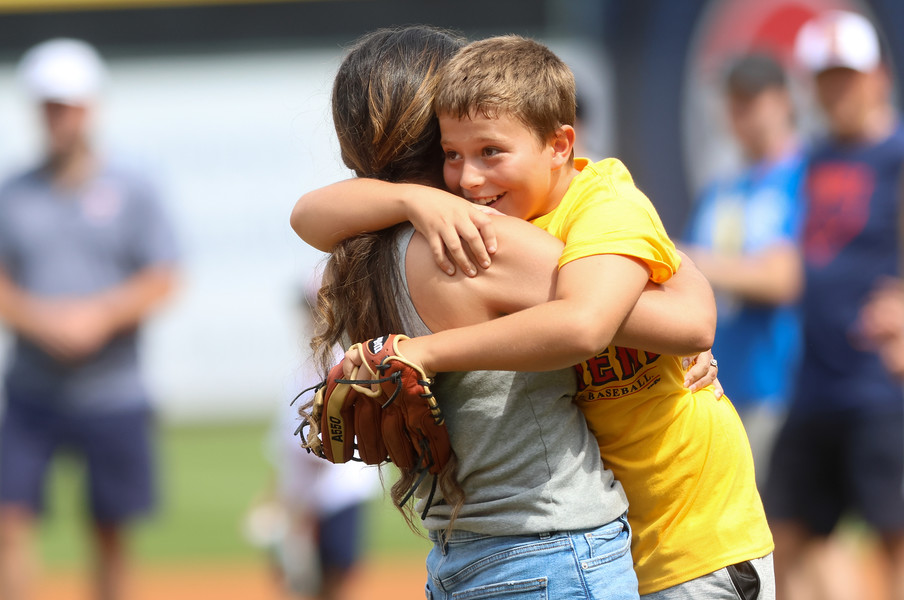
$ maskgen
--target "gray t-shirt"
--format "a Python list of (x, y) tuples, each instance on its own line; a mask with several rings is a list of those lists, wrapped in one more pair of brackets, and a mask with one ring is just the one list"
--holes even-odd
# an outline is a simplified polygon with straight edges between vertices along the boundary
[[(48, 298), (81, 296), (96, 293), (117, 285), (149, 266), (175, 263), (177, 256), (174, 234), (152, 187), (134, 174), (106, 165), (88, 182), (76, 190), (62, 190), (54, 186), (46, 170), (35, 169), (13, 178), (0, 188), (0, 264), (17, 285), (35, 295)], [(62, 410), (114, 410), (144, 405), (147, 400), (139, 369), (137, 331), (119, 334), (96, 354), (75, 365), (62, 364), (25, 338), (17, 336), (5, 377), (7, 393), (18, 401), (41, 403)]]
[[(576, 377), (572, 368), (542, 373), (483, 371), (439, 374), (432, 388), (444, 413), (452, 445), (459, 459), (458, 478), (464, 489), (466, 500), (453, 528), (488, 535), (518, 535), (544, 532), (595, 528), (614, 519), (627, 510), (627, 500), (621, 485), (601, 463), (598, 447), (573, 399), (576, 389)], [(419, 316), (408, 294), (407, 279), (402, 277), (398, 306), (409, 336), (424, 335), (431, 333)], [(444, 530), (452, 508), (444, 503), (437, 489), (438, 501), (431, 507), (423, 526), (431, 530)], [(399, 272), (405, 273), (405, 255), (414, 230), (408, 227), (398, 236)], [(418, 492), (421, 510), (429, 486), (425, 483)]]

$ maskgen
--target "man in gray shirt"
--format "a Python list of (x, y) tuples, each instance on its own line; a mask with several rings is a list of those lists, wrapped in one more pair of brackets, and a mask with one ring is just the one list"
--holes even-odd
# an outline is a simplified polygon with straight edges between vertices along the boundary
[(151, 186), (135, 175), (107, 163), (92, 147), (90, 133), (94, 107), (105, 76), (105, 67), (94, 49), (81, 41), (51, 40), (32, 48), (21, 61), (20, 76), (39, 107), (46, 136), (46, 156), (40, 165), (0, 185), (0, 319), (14, 333), (14, 347), (4, 375), (5, 404), (0, 437), (0, 597), (10, 600), (26, 597), (33, 578), (33, 543), (35, 523), (42, 510), (43, 485), (52, 456), (60, 449), (73, 450), (86, 463), (97, 567), (98, 598), (113, 599), (123, 597), (126, 571), (124, 524), (153, 507), (154, 493), (149, 400), (139, 369), (137, 333), (142, 323), (172, 290), (177, 253), (173, 233)]

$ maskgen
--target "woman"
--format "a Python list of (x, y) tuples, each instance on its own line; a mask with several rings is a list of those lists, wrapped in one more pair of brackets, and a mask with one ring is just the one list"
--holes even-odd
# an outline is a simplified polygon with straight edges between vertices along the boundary
[[(574, 371), (568, 369), (544, 373), (482, 372), (442, 374), (433, 388), (443, 408), (458, 463), (455, 474), (464, 496), (456, 503), (449, 480), (439, 488), (441, 499), (429, 508), (423, 523), (435, 544), (428, 558), (427, 597), (444, 598), (465, 590), (473, 599), (503, 593), (524, 596), (536, 593), (551, 598), (637, 598), (637, 583), (630, 555), (630, 533), (624, 513), (628, 505), (620, 485), (600, 464), (598, 449), (572, 399), (576, 389)], [(390, 331), (416, 335), (477, 323), (550, 300), (562, 243), (527, 223), (501, 217), (492, 223), (500, 244), (491, 267), (477, 277), (448, 276), (437, 269), (428, 242), (408, 225), (354, 237), (334, 246), (318, 301), (323, 321), (314, 348), (326, 366), (334, 343), (371, 338)], [(344, 162), (361, 177), (439, 185), (441, 181), (438, 127), (432, 113), (433, 74), (463, 44), (459, 39), (434, 29), (414, 27), (370, 33), (356, 44), (339, 69), (333, 91), (333, 114)], [(674, 344), (681, 339), (700, 339), (698, 323), (709, 323), (708, 286), (698, 293), (696, 274), (687, 271), (662, 293), (645, 293), (619, 331), (635, 346)], [(658, 327), (677, 309), (701, 317), (683, 320), (681, 335)], [(675, 349), (674, 353), (691, 354), (700, 348)]]

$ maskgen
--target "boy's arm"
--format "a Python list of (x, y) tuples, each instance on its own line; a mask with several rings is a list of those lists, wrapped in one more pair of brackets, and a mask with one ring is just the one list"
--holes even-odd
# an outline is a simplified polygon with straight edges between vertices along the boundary
[[(617, 333), (613, 341), (616, 345), (647, 350), (661, 354), (686, 356), (706, 351), (713, 345), (717, 319), (716, 304), (712, 289), (706, 278), (689, 257), (679, 252), (682, 258), (681, 265), (677, 272), (663, 284), (649, 283)], [(650, 323), (655, 323), (655, 331), (651, 331)]]
[[(594, 355), (610, 344), (644, 289), (649, 277), (649, 270), (642, 262), (625, 256), (606, 254), (590, 256), (570, 262), (559, 270), (554, 300), (482, 324), (448, 330), (403, 342), (405, 355), (431, 372), (479, 370), (503, 370), (542, 371), (568, 367)], [(409, 282), (415, 302), (424, 282), (410, 278)], [(649, 323), (644, 326), (653, 331), (656, 325)]]
[(291, 226), (304, 241), (317, 249), (328, 252), (339, 242), (360, 233), (377, 231), (409, 220), (428, 240), (435, 262), (449, 275), (454, 274), (456, 264), (470, 277), (477, 274), (475, 263), (485, 268), (490, 265), (490, 256), (496, 249), (495, 231), (487, 214), (495, 211), (474, 205), (461, 198), (442, 190), (423, 185), (403, 183), (398, 184), (367, 178), (357, 178), (339, 182), (308, 192), (297, 201), (290, 218)]

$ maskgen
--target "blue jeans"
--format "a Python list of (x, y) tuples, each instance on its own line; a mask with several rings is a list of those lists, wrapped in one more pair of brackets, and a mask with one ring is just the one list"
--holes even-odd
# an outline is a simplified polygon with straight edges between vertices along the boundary
[(490, 536), (456, 530), (444, 544), (440, 532), (429, 532), (434, 545), (427, 559), (428, 580), (426, 587), (427, 600), (472, 600), (486, 598), (502, 599), (571, 600), (617, 600), (638, 598), (637, 581), (630, 552), (631, 534), (625, 515), (593, 530), (547, 533), (519, 536)]

